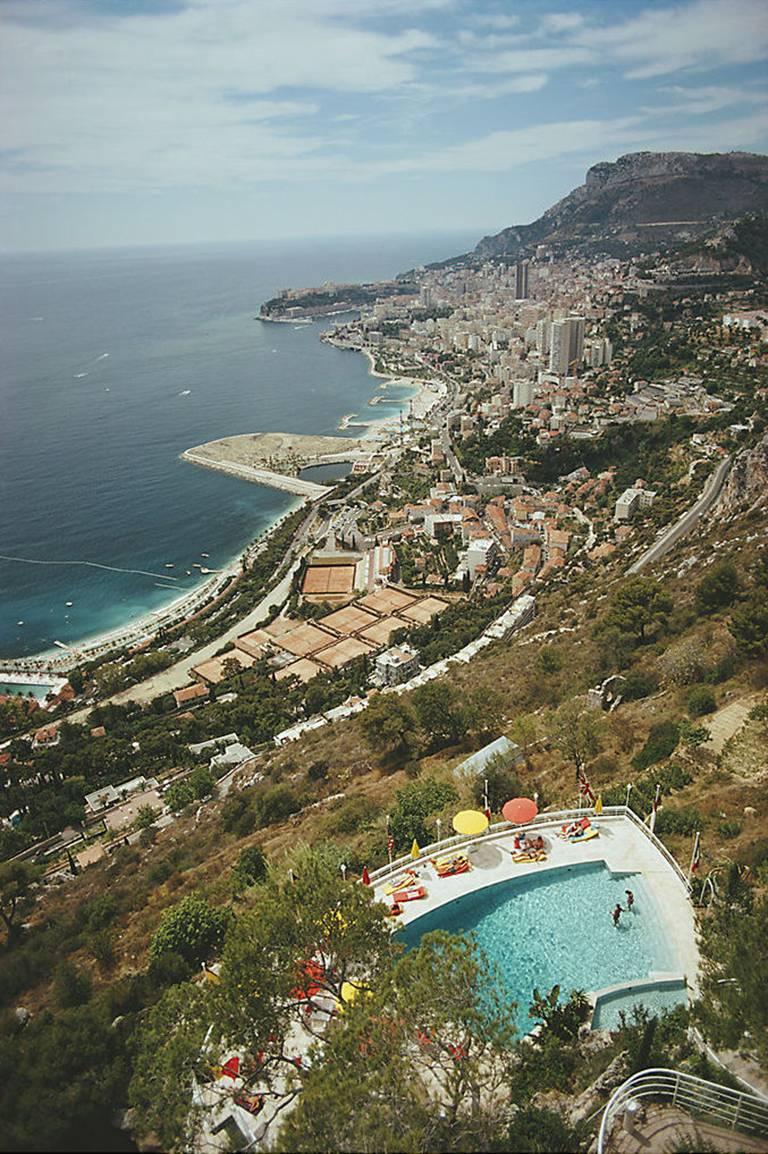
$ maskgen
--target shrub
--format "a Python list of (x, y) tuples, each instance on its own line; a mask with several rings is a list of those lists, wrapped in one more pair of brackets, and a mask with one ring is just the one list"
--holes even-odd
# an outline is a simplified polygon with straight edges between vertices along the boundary
[(324, 781), (328, 775), (328, 766), (325, 761), (320, 760), (312, 763), (307, 770), (307, 777), (309, 781), (315, 782)]
[(155, 959), (166, 953), (176, 953), (191, 964), (203, 962), (222, 942), (230, 919), (228, 911), (214, 908), (200, 895), (190, 895), (164, 913), (159, 926), (152, 938), (150, 946), (150, 956)]
[(233, 881), (235, 892), (239, 892), (243, 889), (263, 881), (267, 875), (267, 860), (260, 846), (256, 845), (245, 846), (241, 851), (233, 871)]
[(380, 813), (380, 806), (368, 798), (358, 795), (342, 802), (333, 809), (327, 816), (325, 825), (328, 833), (332, 836), (336, 835), (353, 834), (371, 827)]
[(692, 717), (699, 717), (714, 712), (717, 706), (714, 695), (708, 687), (704, 686), (695, 686), (688, 695), (687, 704), (688, 713)]
[(739, 581), (737, 571), (733, 563), (728, 561), (722, 561), (712, 566), (699, 583), (696, 589), (696, 603), (698, 611), (704, 614), (713, 613), (720, 609), (730, 606), (737, 597), (739, 590)]
[(391, 814), (390, 827), (391, 833), (399, 850), (409, 848), (414, 838), (421, 845), (427, 843), (430, 839), (424, 824), (426, 818), (440, 811), (448, 804), (457, 800), (457, 791), (449, 784), (428, 777), (408, 784), (396, 792), (395, 803)]
[(265, 790), (256, 800), (255, 806), (257, 816), (260, 826), (267, 826), (284, 820), (301, 808), (301, 803), (293, 790), (288, 785), (275, 785)]
[(82, 1005), (89, 1000), (91, 993), (91, 983), (89, 977), (70, 962), (64, 961), (59, 966), (56, 971), (53, 990), (56, 1003), (60, 1008), (65, 1009)]
[(478, 806), (482, 806), (484, 795), (484, 784), (487, 779), (488, 785), (488, 804), (492, 811), (499, 811), (504, 803), (511, 798), (519, 796), (524, 793), (525, 789), (515, 768), (503, 754), (496, 754), (487, 764), (482, 775), (475, 780), (473, 788), (474, 801)]
[(720, 823), (717, 828), (718, 833), (725, 839), (731, 839), (737, 837), (741, 831), (741, 823), (736, 820), (727, 820)]
[(632, 764), (637, 770), (642, 770), (670, 756), (678, 744), (680, 733), (679, 727), (675, 722), (667, 721), (654, 725), (651, 729), (643, 749), (632, 759)]
[(660, 835), (665, 834), (691, 835), (702, 828), (703, 823), (702, 815), (694, 808), (670, 809), (665, 806), (657, 813), (656, 833)]
[(636, 668), (629, 671), (620, 687), (620, 691), (624, 700), (629, 701), (642, 699), (654, 693), (659, 688), (660, 680), (659, 676), (653, 671)]
[(221, 819), (224, 830), (239, 837), (244, 837), (252, 833), (256, 825), (256, 816), (252, 796), (242, 792), (238, 792), (230, 795), (226, 800), (222, 808)]

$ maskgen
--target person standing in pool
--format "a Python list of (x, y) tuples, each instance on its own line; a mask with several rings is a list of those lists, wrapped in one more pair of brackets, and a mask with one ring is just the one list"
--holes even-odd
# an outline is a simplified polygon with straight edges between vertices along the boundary
[(627, 901), (627, 912), (632, 911), (634, 907), (634, 893), (630, 890), (625, 890)]
[(613, 923), (617, 928), (620, 924), (620, 917), (623, 910), (620, 904), (617, 903), (612, 913)]

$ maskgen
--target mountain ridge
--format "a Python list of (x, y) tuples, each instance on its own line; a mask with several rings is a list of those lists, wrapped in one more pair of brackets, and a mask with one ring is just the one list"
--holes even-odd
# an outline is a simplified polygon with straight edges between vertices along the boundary
[(532, 255), (538, 245), (545, 245), (556, 254), (630, 256), (691, 241), (720, 222), (736, 219), (748, 213), (768, 213), (768, 155), (740, 152), (724, 153), (640, 152), (623, 155), (613, 162), (599, 162), (586, 171), (585, 182), (553, 205), (533, 222), (508, 226), (496, 234), (483, 237), (472, 252), (455, 260), (515, 259)]

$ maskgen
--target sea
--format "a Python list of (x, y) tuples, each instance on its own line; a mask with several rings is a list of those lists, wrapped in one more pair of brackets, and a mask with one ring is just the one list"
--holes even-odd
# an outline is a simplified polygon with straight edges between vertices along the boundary
[(363, 355), (326, 345), (318, 336), (329, 321), (309, 325), (269, 324), (254, 319), (262, 302), (286, 287), (378, 280), (470, 249), (480, 234), (463, 233), (207, 245), (4, 255), (0, 264), (0, 660), (50, 650), (55, 641), (74, 643), (116, 628), (171, 601), (205, 579), (192, 564), (221, 568), (293, 505), (293, 496), (193, 466), (178, 459), (184, 449), (219, 437), (267, 430), (336, 435), (341, 417), (353, 413), (375, 420), (398, 410), (367, 403), (378, 388)]

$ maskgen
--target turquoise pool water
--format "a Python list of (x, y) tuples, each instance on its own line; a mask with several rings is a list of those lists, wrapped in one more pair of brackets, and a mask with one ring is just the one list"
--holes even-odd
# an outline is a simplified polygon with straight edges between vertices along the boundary
[(621, 991), (612, 992), (601, 997), (596, 1007), (592, 1021), (592, 1029), (615, 1029), (619, 1024), (620, 1012), (630, 1015), (634, 1006), (641, 1005), (650, 1011), (656, 1013), (687, 1002), (687, 995), (685, 983), (682, 979), (675, 981), (661, 981), (648, 988), (632, 988)]
[[(653, 896), (640, 874), (613, 874), (601, 863), (586, 863), (501, 882), (467, 895), (417, 919), (402, 931), (401, 938), (409, 948), (416, 945), (423, 934), (439, 929), (454, 933), (473, 934), (486, 955), (498, 968), (510, 999), (516, 1002), (515, 1021), (522, 1034), (533, 1026), (528, 1011), (534, 986), (545, 992), (558, 983), (566, 994), (571, 989), (594, 991), (625, 981), (648, 978), (652, 971), (673, 971), (677, 968)], [(611, 913), (617, 902), (626, 905), (625, 890), (630, 888), (636, 897), (633, 913), (623, 914), (618, 928), (613, 925)]]

